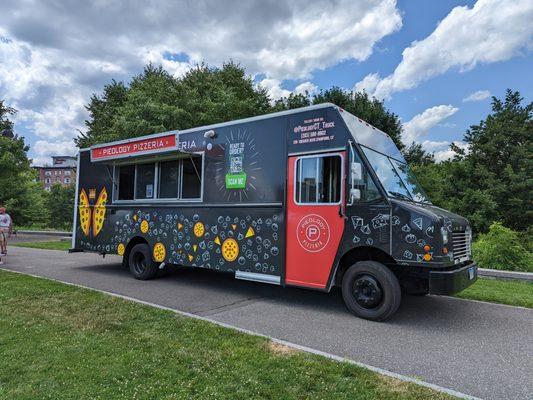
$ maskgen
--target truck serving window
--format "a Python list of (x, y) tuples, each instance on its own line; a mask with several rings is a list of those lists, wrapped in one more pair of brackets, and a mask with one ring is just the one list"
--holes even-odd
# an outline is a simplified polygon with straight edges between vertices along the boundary
[(115, 180), (118, 190), (115, 194), (115, 200), (149, 200), (154, 199), (177, 200), (200, 200), (202, 196), (202, 182), (203, 160), (202, 156), (190, 155), (185, 158), (181, 158), (172, 160), (148, 163), (121, 165), (115, 168)]
[(135, 199), (150, 199), (154, 198), (154, 190), (155, 168), (155, 163), (149, 163), (147, 164), (141, 164), (137, 165), (136, 179), (135, 184)]
[(201, 197), (201, 184), (202, 158), (198, 156), (191, 157), (182, 160), (182, 188), (181, 199), (196, 199)]
[(160, 173), (159, 178), (159, 198), (177, 199), (179, 196), (179, 177), (180, 165), (178, 160), (173, 160), (159, 163), (159, 169)]
[(118, 168), (118, 200), (133, 200), (134, 196), (135, 165), (123, 165)]
[(304, 157), (297, 160), (296, 171), (296, 202), (304, 204), (329, 203), (339, 203), (341, 195), (341, 172), (342, 160), (339, 155), (331, 155), (327, 156)]

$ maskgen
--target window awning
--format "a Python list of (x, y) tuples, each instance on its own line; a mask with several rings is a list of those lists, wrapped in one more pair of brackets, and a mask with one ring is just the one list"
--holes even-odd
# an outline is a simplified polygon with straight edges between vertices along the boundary
[(161, 134), (153, 135), (130, 139), (92, 146), (90, 149), (91, 157), (91, 162), (95, 162), (112, 161), (135, 157), (158, 155), (164, 153), (178, 152), (182, 154), (190, 154), (179, 148), (178, 144), (177, 131)]

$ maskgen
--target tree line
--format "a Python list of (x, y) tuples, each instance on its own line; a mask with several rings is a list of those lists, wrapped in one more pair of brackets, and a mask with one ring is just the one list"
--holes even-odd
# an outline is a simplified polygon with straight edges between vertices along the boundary
[[(13, 137), (0, 135), (0, 205), (6, 206), (13, 220), (16, 227), (70, 229), (72, 225), (74, 198), (74, 187), (63, 188), (58, 184), (53, 186), (50, 192), (45, 191), (42, 184), (37, 181), (37, 172), (31, 166), (31, 161), (27, 155), (29, 148), (23, 137), (17, 135)], [(13, 131), (14, 125), (11, 119), (15, 114), (16, 110), (6, 105), (4, 101), (0, 100), (0, 133), (6, 130)]]
[[(402, 125), (398, 116), (386, 108), (383, 102), (369, 96), (364, 92), (356, 92), (335, 87), (312, 94), (292, 94), (273, 103), (265, 89), (257, 86), (240, 65), (228, 61), (219, 69), (200, 64), (178, 79), (159, 66), (149, 65), (128, 83), (113, 81), (106, 85), (100, 94), (94, 94), (87, 105), (89, 117), (85, 122), (86, 130), (74, 139), (78, 147), (83, 148), (96, 144), (170, 130), (183, 129), (326, 102), (334, 103), (388, 134), (402, 152), (434, 204), (467, 217), (477, 233), (487, 232), (493, 221), (525, 234), (526, 242), (531, 237), (533, 170), (532, 144), (533, 128), (532, 117), (533, 103), (526, 104), (518, 91), (507, 90), (504, 99), (493, 97), (491, 111), (484, 120), (470, 126), (464, 134), (463, 140), (469, 146), (467, 151), (454, 146), (455, 156), (450, 160), (438, 162), (417, 143), (406, 145), (402, 140)], [(42, 194), (34, 179), (26, 154), (28, 150), (23, 138), (10, 139), (0, 138), (0, 202), (10, 207), (15, 218), (28, 223), (58, 220), (54, 207), (59, 202), (49, 201), (58, 195), (63, 201), (70, 201), (71, 194), (57, 188), (48, 194)], [(1, 126), (12, 126), (9, 118), (15, 111), (0, 103)], [(72, 218), (72, 204), (62, 214), (70, 211), (68, 217)]]

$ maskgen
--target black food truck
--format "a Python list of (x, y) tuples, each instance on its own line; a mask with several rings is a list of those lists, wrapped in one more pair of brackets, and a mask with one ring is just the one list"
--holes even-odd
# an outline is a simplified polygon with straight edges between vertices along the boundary
[(122, 255), (124, 264), (136, 279), (151, 279), (165, 266), (204, 268), (233, 273), (236, 278), (285, 286), (303, 287), (328, 292), (335, 286), (340, 286), (346, 307), (357, 316), (373, 320), (383, 320), (393, 315), (399, 306), (402, 292), (413, 294), (452, 294), (470, 286), (477, 278), (477, 267), (471, 258), (471, 227), (466, 219), (432, 205), (399, 151), (389, 136), (333, 104), (326, 103), (297, 109), (180, 131), (174, 131), (103, 144), (80, 150), (79, 158), (72, 250)]

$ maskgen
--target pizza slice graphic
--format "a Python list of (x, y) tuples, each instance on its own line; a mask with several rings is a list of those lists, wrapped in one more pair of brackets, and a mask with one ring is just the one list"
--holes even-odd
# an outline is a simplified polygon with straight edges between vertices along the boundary
[(106, 205), (108, 197), (105, 186), (101, 191), (99, 195), (96, 203), (94, 207), (93, 216), (93, 235), (96, 236), (99, 234), (103, 227), (104, 220), (106, 211)]
[(88, 197), (86, 191), (82, 188), (79, 198), (79, 208), (80, 226), (86, 237), (87, 235), (88, 237), (91, 223), (91, 210)]

